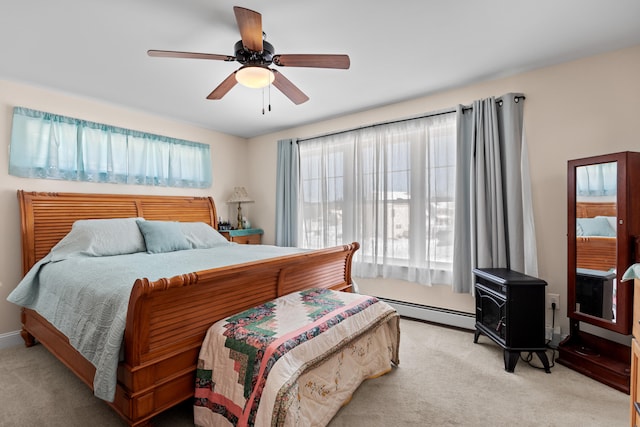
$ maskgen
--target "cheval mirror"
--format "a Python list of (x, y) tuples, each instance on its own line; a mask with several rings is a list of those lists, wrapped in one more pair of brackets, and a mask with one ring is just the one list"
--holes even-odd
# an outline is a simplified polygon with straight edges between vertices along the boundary
[(559, 362), (625, 392), (629, 393), (630, 351), (628, 346), (580, 330), (580, 321), (623, 335), (629, 335), (631, 330), (633, 303), (633, 283), (619, 281), (626, 270), (636, 261), (633, 249), (634, 237), (640, 234), (640, 194), (633, 195), (632, 191), (640, 182), (640, 153), (623, 152), (568, 161), (568, 275), (567, 314), (570, 319), (570, 336), (559, 345)]

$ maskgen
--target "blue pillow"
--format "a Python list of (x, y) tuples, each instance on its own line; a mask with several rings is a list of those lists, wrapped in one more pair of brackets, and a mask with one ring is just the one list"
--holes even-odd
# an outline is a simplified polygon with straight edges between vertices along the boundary
[(576, 228), (577, 226), (576, 235), (579, 236), (591, 236), (614, 237), (616, 236), (616, 230), (612, 228), (609, 221), (604, 217), (596, 217), (594, 218), (576, 218)]
[(76, 256), (108, 256), (128, 254), (145, 251), (145, 242), (136, 223), (140, 218), (130, 218), (96, 219), (75, 221), (69, 233), (51, 249), (52, 261), (57, 261)]
[(138, 220), (137, 224), (144, 238), (146, 246), (147, 253), (160, 253), (191, 249), (191, 245), (182, 232), (178, 222), (166, 221), (154, 221)]

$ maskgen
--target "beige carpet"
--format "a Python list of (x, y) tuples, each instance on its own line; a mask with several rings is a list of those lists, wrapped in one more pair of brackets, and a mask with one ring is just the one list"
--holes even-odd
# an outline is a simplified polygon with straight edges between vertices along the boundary
[[(629, 396), (594, 381), (560, 365), (553, 366), (551, 375), (532, 367), (520, 359), (514, 373), (505, 373), (501, 349), (483, 335), (475, 345), (472, 333), (403, 319), (401, 323), (400, 366), (385, 376), (367, 381), (359, 388), (348, 405), (341, 409), (331, 423), (331, 427), (356, 426), (376, 427), (399, 426), (506, 426), (619, 427), (628, 426)], [(0, 426), (97, 426), (120, 426), (125, 425), (103, 402), (93, 397), (88, 388), (39, 344), (32, 348), (17, 347), (0, 351)], [(193, 425), (189, 402), (154, 418), (154, 427)], [(532, 363), (539, 364), (535, 358)]]

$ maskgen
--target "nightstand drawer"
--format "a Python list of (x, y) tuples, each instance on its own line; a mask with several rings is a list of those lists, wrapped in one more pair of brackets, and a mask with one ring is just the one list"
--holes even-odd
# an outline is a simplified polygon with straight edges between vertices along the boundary
[(261, 244), (261, 238), (264, 230), (257, 228), (251, 228), (253, 229), (230, 230), (224, 230), (219, 232), (228, 240), (240, 244)]
[(251, 235), (237, 236), (230, 236), (230, 241), (241, 244), (261, 244), (261, 234), (249, 234)]

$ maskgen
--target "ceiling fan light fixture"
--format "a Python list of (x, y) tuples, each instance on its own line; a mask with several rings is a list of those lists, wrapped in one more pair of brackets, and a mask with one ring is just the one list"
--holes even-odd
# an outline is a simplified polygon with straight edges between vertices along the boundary
[(237, 70), (235, 74), (236, 81), (244, 86), (251, 88), (262, 88), (270, 85), (274, 81), (275, 77), (273, 71), (266, 67), (258, 66), (245, 66)]

